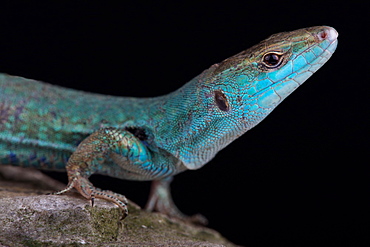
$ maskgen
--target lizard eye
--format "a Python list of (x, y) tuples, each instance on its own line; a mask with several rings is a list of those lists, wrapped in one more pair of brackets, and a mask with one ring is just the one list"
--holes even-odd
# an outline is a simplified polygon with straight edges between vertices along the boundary
[(275, 68), (279, 66), (282, 62), (283, 61), (282, 57), (283, 58), (282, 54), (280, 54), (272, 52), (273, 53), (269, 53), (265, 54), (262, 61), (265, 66), (269, 68)]
[(229, 111), (230, 107), (226, 97), (222, 91), (216, 90), (218, 91), (214, 91), (214, 97), (216, 104), (221, 111)]

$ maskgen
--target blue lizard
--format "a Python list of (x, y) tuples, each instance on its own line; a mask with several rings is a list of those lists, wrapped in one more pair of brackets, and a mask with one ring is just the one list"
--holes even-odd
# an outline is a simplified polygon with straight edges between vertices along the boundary
[(172, 202), (169, 188), (172, 176), (188, 169), (198, 169), (207, 163), (224, 147), (259, 123), (281, 102), (324, 64), (331, 57), (337, 46), (337, 33), (332, 27), (320, 26), (276, 34), (254, 46), (211, 67), (174, 92), (164, 96), (149, 98), (137, 98), (108, 96), (68, 89), (32, 80), (6, 75), (0, 75), (0, 164), (6, 164), (62, 171), (67, 171), (69, 182), (65, 189), (55, 194), (62, 194), (74, 188), (87, 199), (102, 198), (115, 203), (123, 210), (124, 216), (128, 215), (126, 198), (122, 195), (109, 191), (104, 191), (95, 187), (88, 181), (88, 177), (95, 173), (103, 174), (123, 179), (140, 180), (154, 180), (152, 190), (147, 209), (160, 211), (175, 217), (205, 222), (200, 216), (189, 218), (181, 213)]

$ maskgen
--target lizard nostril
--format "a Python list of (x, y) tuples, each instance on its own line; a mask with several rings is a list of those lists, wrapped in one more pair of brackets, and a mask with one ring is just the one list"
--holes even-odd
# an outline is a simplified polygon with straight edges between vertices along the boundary
[(324, 27), (324, 29), (320, 32), (317, 35), (317, 36), (320, 40), (324, 40), (326, 39), (330, 41), (331, 42), (337, 39), (338, 35), (338, 33), (334, 28), (328, 27)]
[(327, 37), (327, 33), (324, 31), (319, 34), (319, 35), (321, 39), (326, 39)]

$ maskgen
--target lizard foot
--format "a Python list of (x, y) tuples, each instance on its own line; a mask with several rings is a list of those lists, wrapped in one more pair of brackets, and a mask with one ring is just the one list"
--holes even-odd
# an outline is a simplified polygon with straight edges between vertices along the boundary
[(207, 225), (208, 221), (202, 214), (198, 214), (191, 216), (186, 215), (181, 212), (176, 206), (173, 201), (171, 196), (170, 191), (169, 185), (172, 179), (167, 179), (163, 180), (156, 180), (152, 182), (151, 192), (149, 199), (145, 208), (148, 211), (156, 211), (167, 215), (171, 217), (177, 218), (184, 221), (202, 225)]
[(81, 177), (74, 177), (68, 184), (66, 188), (60, 191), (51, 193), (57, 195), (63, 194), (70, 191), (74, 188), (85, 198), (91, 200), (92, 206), (94, 206), (94, 198), (100, 198), (112, 202), (120, 207), (123, 213), (122, 220), (128, 215), (127, 202), (128, 204), (126, 197), (117, 193), (108, 190), (104, 190), (94, 187), (91, 182), (88, 181), (88, 179)]

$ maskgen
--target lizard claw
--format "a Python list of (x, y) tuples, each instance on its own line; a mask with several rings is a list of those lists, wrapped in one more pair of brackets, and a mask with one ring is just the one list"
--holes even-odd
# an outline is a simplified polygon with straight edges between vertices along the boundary
[(112, 202), (120, 207), (122, 211), (123, 215), (121, 219), (122, 220), (128, 215), (127, 200), (125, 196), (113, 192), (108, 190), (104, 190), (94, 187), (86, 178), (80, 177), (74, 177), (69, 183), (66, 188), (60, 191), (51, 194), (59, 195), (68, 192), (74, 188), (85, 198), (91, 200), (91, 205), (94, 206), (95, 198), (100, 198)]

